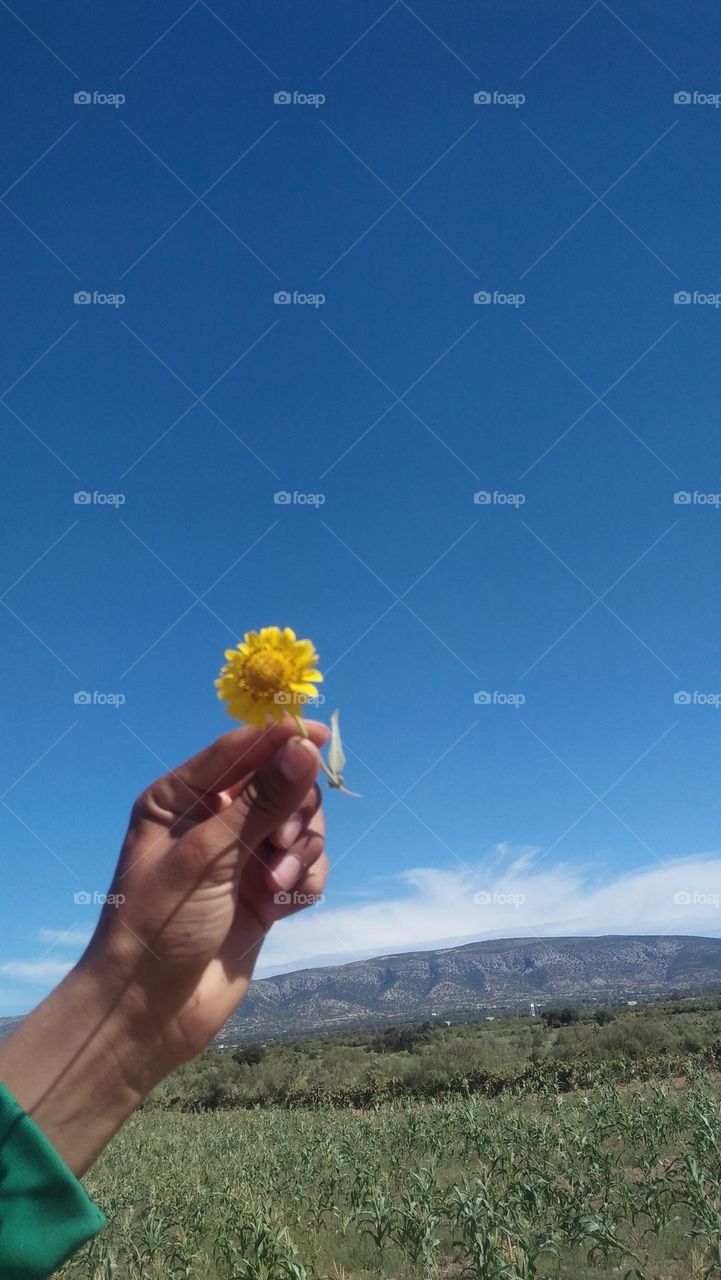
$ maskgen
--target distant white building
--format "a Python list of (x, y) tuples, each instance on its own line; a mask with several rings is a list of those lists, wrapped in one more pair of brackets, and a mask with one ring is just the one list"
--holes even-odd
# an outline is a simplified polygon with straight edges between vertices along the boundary
[(637, 1000), (628, 1000), (627, 1003), (628, 1006), (635, 1006), (639, 1003), (638, 1002)]

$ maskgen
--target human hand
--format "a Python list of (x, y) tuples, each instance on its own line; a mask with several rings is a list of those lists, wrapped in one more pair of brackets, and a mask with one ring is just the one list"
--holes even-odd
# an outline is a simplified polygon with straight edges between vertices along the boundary
[(189, 761), (154, 782), (135, 803), (108, 900), (86, 953), (57, 989), (0, 1046), (0, 1076), (76, 1173), (83, 1173), (131, 1111), (167, 1072), (201, 1052), (243, 998), (265, 935), (274, 922), (295, 911), (322, 892), (328, 871), (317, 777), (320, 747), (329, 735), (322, 724), (307, 721), (308, 739), (300, 739), (295, 721), (289, 717), (267, 729), (242, 728), (225, 735)]
[(111, 888), (118, 905), (107, 904), (84, 960), (117, 988), (121, 974), (127, 985), (123, 1000), (141, 1022), (150, 1023), (157, 1060), (168, 1069), (200, 1052), (231, 1014), (245, 994), (262, 941), (271, 925), (322, 894), (329, 866), (323, 849), (325, 831), (316, 779), (319, 763), (318, 748), (328, 736), (324, 725), (308, 722), (309, 738), (299, 738), (296, 723), (289, 717), (265, 729), (242, 728), (225, 735), (186, 763), (154, 782), (136, 802)]

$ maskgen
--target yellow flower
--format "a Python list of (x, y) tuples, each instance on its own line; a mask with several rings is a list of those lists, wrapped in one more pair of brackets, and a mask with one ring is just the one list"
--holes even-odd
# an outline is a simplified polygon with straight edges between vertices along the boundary
[(226, 702), (226, 709), (230, 715), (251, 725), (265, 726), (269, 719), (279, 722), (287, 712), (296, 717), (301, 716), (303, 704), (318, 693), (314, 685), (324, 679), (316, 667), (318, 656), (311, 640), (297, 640), (294, 631), (289, 628), (269, 627), (247, 633), (237, 648), (224, 651), (227, 661), (215, 683), (219, 698)]

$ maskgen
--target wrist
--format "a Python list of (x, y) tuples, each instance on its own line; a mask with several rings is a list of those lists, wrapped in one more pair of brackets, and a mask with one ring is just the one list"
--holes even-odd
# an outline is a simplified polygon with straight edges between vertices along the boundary
[(134, 1021), (116, 992), (104, 990), (100, 975), (91, 965), (81, 962), (0, 1047), (0, 1078), (76, 1175), (83, 1173), (156, 1082), (142, 1042), (136, 1039)]

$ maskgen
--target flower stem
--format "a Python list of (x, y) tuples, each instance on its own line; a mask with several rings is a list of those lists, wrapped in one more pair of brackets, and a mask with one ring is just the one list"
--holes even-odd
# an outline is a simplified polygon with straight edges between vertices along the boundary
[[(328, 766), (319, 752), (320, 758), (320, 765), (322, 770), (334, 786), (338, 787), (338, 778)], [(308, 738), (309, 734), (306, 726), (300, 716), (294, 716), (298, 728), (300, 733), (303, 737)]]

